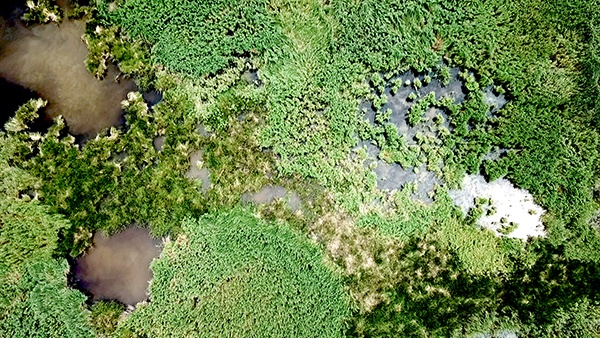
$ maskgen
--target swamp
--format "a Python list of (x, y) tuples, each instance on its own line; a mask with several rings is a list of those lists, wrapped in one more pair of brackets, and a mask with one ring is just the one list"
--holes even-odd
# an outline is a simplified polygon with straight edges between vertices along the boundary
[(549, 1), (343, 0), (9, 0), (0, 6), (0, 337), (600, 337), (600, 25), (600, 0)]

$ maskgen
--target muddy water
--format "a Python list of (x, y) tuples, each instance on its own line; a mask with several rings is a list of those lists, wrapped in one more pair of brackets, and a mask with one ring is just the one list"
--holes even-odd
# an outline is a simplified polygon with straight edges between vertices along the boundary
[(271, 185), (264, 186), (258, 191), (254, 193), (245, 193), (242, 197), (242, 201), (247, 202), (251, 202), (257, 204), (268, 204), (272, 203), (277, 200), (284, 199), (289, 206), (291, 211), (295, 212), (301, 208), (302, 202), (300, 198), (296, 193), (292, 191), (290, 192), (282, 186)]
[(151, 238), (147, 230), (139, 228), (129, 228), (110, 237), (98, 233), (94, 236), (92, 248), (85, 254), (77, 259), (75, 270), (75, 277), (78, 285), (92, 294), (94, 300), (105, 299), (115, 299), (129, 305), (133, 305), (147, 298), (148, 283), (152, 277), (152, 273), (149, 267), (152, 260), (160, 254), (159, 241)]
[(46, 111), (52, 118), (63, 114), (71, 133), (90, 137), (105, 128), (122, 123), (122, 113), (120, 103), (128, 92), (136, 89), (132, 81), (122, 81), (118, 83), (114, 80), (118, 73), (114, 66), (110, 67), (106, 80), (99, 81), (87, 71), (84, 63), (87, 55), (87, 49), (81, 38), (84, 32), (84, 22), (65, 21), (59, 26), (55, 24), (37, 25), (27, 27), (18, 22), (0, 22), (0, 77), (36, 92), (49, 102)]
[(202, 149), (191, 154), (190, 161), (190, 167), (186, 175), (187, 178), (194, 180), (201, 179), (201, 190), (206, 191), (211, 188), (210, 173), (209, 169), (204, 166), (202, 158), (203, 154)]

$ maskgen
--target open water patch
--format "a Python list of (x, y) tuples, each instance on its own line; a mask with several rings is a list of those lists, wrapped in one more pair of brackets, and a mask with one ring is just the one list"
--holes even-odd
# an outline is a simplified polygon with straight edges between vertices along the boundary
[(206, 191), (210, 189), (211, 185), (210, 176), (210, 170), (204, 165), (203, 156), (203, 150), (199, 150), (191, 154), (190, 161), (190, 166), (185, 176), (189, 179), (199, 181), (202, 191)]
[(100, 232), (94, 235), (92, 247), (85, 253), (76, 259), (76, 263), (74, 269), (75, 283), (78, 287), (87, 291), (93, 296), (93, 300), (117, 300), (128, 305), (133, 305), (147, 299), (148, 284), (152, 278), (152, 272), (149, 267), (153, 259), (158, 257), (160, 253), (160, 241), (151, 237), (148, 230), (136, 227), (132, 227), (109, 237)]
[(284, 199), (290, 208), (291, 212), (295, 212), (301, 208), (302, 202), (299, 196), (293, 191), (289, 191), (285, 188), (281, 186), (275, 185), (265, 185), (258, 191), (253, 193), (247, 192), (242, 195), (242, 201), (248, 203), (252, 203), (264, 205), (273, 203), (275, 201)]
[[(372, 92), (359, 104), (359, 111), (363, 115), (367, 127), (362, 126), (358, 147), (365, 149), (367, 156), (364, 165), (372, 170), (377, 178), (377, 188), (381, 190), (399, 190), (410, 184), (414, 199), (428, 203), (433, 201), (436, 187), (444, 185), (443, 176), (445, 162), (452, 150), (445, 148), (445, 138), (453, 132), (457, 122), (452, 120), (460, 115), (462, 107), (469, 100), (483, 100), (483, 104), (489, 107), (486, 118), (493, 119), (498, 111), (508, 102), (500, 87), (489, 86), (481, 89), (476, 82), (473, 73), (455, 68), (446, 68), (435, 72), (421, 73), (410, 71), (394, 76), (375, 74), (370, 81)], [(498, 148), (482, 158), (488, 160), (496, 160), (508, 151)], [(480, 91), (482, 96), (472, 95), (473, 91)], [(470, 131), (471, 125), (463, 127)]]
[(0, 77), (33, 91), (48, 102), (45, 112), (52, 118), (62, 115), (65, 119), (71, 134), (92, 137), (103, 129), (123, 124), (121, 101), (126, 98), (127, 93), (136, 89), (133, 81), (126, 79), (117, 81), (119, 73), (115, 66), (110, 65), (106, 80), (98, 81), (85, 67), (88, 50), (81, 38), (84, 33), (85, 25), (83, 21), (64, 20), (60, 25), (50, 24), (26, 26), (18, 20), (4, 21), (0, 27)]

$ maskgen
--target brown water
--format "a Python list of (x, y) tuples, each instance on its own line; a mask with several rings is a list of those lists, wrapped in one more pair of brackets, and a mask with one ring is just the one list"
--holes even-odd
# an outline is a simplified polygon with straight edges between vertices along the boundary
[(203, 154), (202, 149), (191, 154), (190, 161), (190, 168), (186, 173), (186, 177), (193, 180), (200, 179), (202, 185), (201, 190), (206, 191), (211, 188), (210, 173), (209, 169), (204, 166), (202, 158)]
[(94, 300), (105, 299), (115, 299), (129, 305), (133, 305), (148, 298), (147, 293), (148, 284), (152, 277), (152, 273), (149, 267), (152, 260), (160, 254), (159, 241), (151, 238), (147, 230), (139, 228), (129, 228), (108, 238), (100, 233), (96, 233), (93, 240), (93, 245), (87, 253), (77, 259), (75, 269), (75, 277), (78, 285), (91, 293)]
[(272, 203), (277, 200), (288, 198), (286, 201), (289, 206), (291, 211), (294, 212), (300, 209), (302, 201), (298, 195), (294, 192), (288, 192), (288, 190), (281, 186), (273, 185), (265, 185), (258, 191), (254, 193), (246, 193), (242, 196), (242, 200), (246, 202), (252, 202), (256, 204), (268, 204)]
[(0, 77), (39, 93), (41, 97), (49, 101), (46, 111), (52, 118), (63, 114), (71, 133), (91, 137), (104, 128), (119, 125), (122, 120), (121, 102), (129, 91), (136, 90), (133, 81), (123, 80), (118, 83), (114, 79), (119, 73), (112, 65), (105, 80), (99, 81), (86, 70), (85, 63), (87, 49), (81, 38), (84, 32), (84, 23), (79, 21), (65, 21), (59, 25), (54, 24), (26, 26), (19, 22), (8, 23), (0, 21)]

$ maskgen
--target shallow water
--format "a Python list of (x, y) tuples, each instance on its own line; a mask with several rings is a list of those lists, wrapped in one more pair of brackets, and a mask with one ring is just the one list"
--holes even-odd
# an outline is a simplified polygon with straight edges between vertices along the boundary
[(288, 192), (288, 190), (281, 186), (275, 185), (265, 185), (258, 191), (254, 193), (246, 193), (242, 196), (242, 200), (246, 202), (252, 202), (256, 204), (270, 204), (276, 200), (283, 199), (287, 196), (286, 202), (287, 202), (292, 212), (295, 212), (301, 208), (302, 201), (298, 195), (294, 192)]
[(118, 73), (115, 66), (111, 66), (105, 80), (99, 81), (86, 70), (85, 63), (87, 49), (81, 38), (84, 32), (84, 23), (79, 21), (65, 21), (59, 26), (55, 24), (37, 25), (26, 27), (21, 22), (3, 23), (0, 29), (0, 77), (34, 91), (49, 102), (46, 111), (51, 117), (63, 115), (72, 134), (87, 136), (93, 136), (104, 128), (121, 124), (122, 118), (121, 102), (129, 91), (135, 90), (134, 82), (122, 79), (119, 83), (114, 80)]
[(186, 172), (186, 177), (193, 180), (200, 179), (202, 184), (201, 190), (206, 191), (210, 188), (211, 184), (210, 177), (210, 170), (203, 165), (203, 151), (199, 150), (191, 154), (190, 161), (190, 167), (187, 173)]
[[(407, 145), (418, 145), (416, 134), (422, 134), (430, 137), (437, 138), (437, 132), (442, 128), (452, 131), (451, 119), (443, 109), (432, 107), (426, 111), (421, 122), (413, 126), (408, 123), (408, 113), (415, 102), (409, 99), (409, 94), (414, 93), (421, 97), (433, 93), (438, 100), (444, 97), (452, 98), (454, 102), (459, 104), (465, 101), (467, 94), (459, 74), (461, 69), (455, 67), (449, 70), (450, 76), (448, 85), (444, 85), (440, 80), (434, 77), (429, 83), (425, 83), (424, 76), (408, 71), (389, 80), (381, 93), (386, 96), (386, 103), (377, 111), (370, 100), (363, 100), (358, 109), (364, 113), (364, 118), (371, 124), (375, 124), (376, 115), (391, 109), (389, 122), (397, 128), (399, 134), (404, 135)], [(399, 163), (387, 163), (379, 158), (380, 149), (369, 140), (359, 140), (358, 148), (365, 147), (368, 157), (364, 164), (367, 168), (376, 165), (373, 171), (376, 175), (378, 189), (385, 190), (401, 189), (407, 183), (415, 183), (416, 189), (412, 198), (428, 203), (433, 201), (430, 195), (437, 185), (443, 185), (443, 181), (432, 172), (427, 170), (426, 165), (420, 167), (417, 174), (412, 168), (403, 168)], [(507, 103), (506, 97), (502, 94), (496, 94), (491, 85), (482, 90), (485, 102), (490, 108), (487, 114), (491, 117)], [(483, 158), (494, 160), (506, 153), (507, 149), (498, 149)], [(397, 92), (393, 92), (390, 84), (399, 78), (401, 83), (409, 79), (411, 86), (403, 84), (397, 88)], [(423, 85), (418, 90), (414, 86), (414, 81), (418, 78)], [(439, 124), (433, 121), (438, 114), (444, 120)]]
[(147, 298), (148, 283), (152, 277), (152, 273), (149, 267), (152, 260), (160, 254), (159, 241), (151, 238), (147, 230), (139, 228), (129, 228), (108, 238), (100, 233), (96, 233), (93, 240), (93, 245), (87, 253), (77, 259), (75, 269), (75, 278), (78, 285), (92, 294), (94, 300), (107, 299), (113, 299), (129, 305), (133, 305)]

